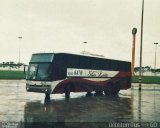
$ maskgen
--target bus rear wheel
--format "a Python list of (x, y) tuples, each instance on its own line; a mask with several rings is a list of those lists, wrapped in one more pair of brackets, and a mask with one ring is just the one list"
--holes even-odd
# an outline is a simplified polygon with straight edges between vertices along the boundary
[(95, 94), (93, 95), (98, 96), (102, 96), (103, 95), (103, 91), (95, 91)]
[(105, 95), (109, 96), (112, 95), (112, 84), (110, 84), (106, 86), (104, 90)]
[(93, 95), (92, 92), (87, 92), (86, 95), (86, 97), (91, 97)]
[(110, 96), (114, 96), (118, 95), (119, 90), (120, 92), (120, 88), (119, 84), (115, 84), (109, 83), (105, 88), (104, 92), (106, 96), (107, 95)]

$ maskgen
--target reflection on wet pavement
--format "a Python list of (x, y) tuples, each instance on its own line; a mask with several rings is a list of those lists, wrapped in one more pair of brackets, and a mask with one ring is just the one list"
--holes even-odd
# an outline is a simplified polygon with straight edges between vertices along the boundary
[(7, 80), (1, 80), (0, 83), (1, 90), (0, 91), (1, 100), (0, 103), (0, 122), (19, 122), (16, 127), (30, 127), (39, 124), (38, 127), (50, 126), (51, 127), (55, 126), (62, 127), (78, 127), (83, 127), (78, 124), (81, 123), (85, 126), (91, 125), (93, 127), (102, 127), (108, 125), (108, 122), (143, 122), (156, 121), (156, 122), (160, 121), (160, 102), (159, 104), (160, 98), (160, 85), (142, 85), (142, 91), (140, 94), (138, 90), (138, 85), (133, 85), (132, 89), (120, 91), (119, 96), (115, 97), (103, 96), (99, 96), (85, 97), (85, 93), (71, 93), (71, 98), (68, 100), (65, 99), (63, 94), (59, 94), (51, 95), (51, 102), (44, 102), (44, 94), (36, 93), (26, 92), (25, 87), (25, 80), (14, 81), (10, 80), (6, 81)]
[[(62, 122), (66, 121), (67, 122), (103, 122), (112, 120), (117, 121), (132, 119), (131, 107), (129, 98), (121, 98), (115, 97), (117, 98), (97, 97), (90, 97), (92, 98), (85, 97), (81, 97), (79, 98), (71, 99), (67, 101), (65, 100), (56, 101), (52, 101), (49, 103), (42, 104), (37, 102), (28, 102), (25, 106), (25, 111), (26, 117), (30, 116), (35, 117), (30, 120), (36, 119), (35, 122), (40, 120), (44, 122), (58, 122), (56, 121)], [(121, 108), (125, 109), (122, 113)], [(32, 110), (33, 111), (28, 111), (28, 110)]]

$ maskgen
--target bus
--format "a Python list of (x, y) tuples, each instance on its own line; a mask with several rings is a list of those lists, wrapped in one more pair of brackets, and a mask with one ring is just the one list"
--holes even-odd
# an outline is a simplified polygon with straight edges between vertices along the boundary
[(96, 94), (117, 95), (120, 90), (129, 89), (131, 86), (131, 62), (109, 59), (103, 57), (93, 56), (81, 54), (63, 53), (33, 53), (29, 63), (28, 70), (26, 76), (26, 89), (28, 92), (32, 92), (45, 93), (46, 99), (50, 99), (50, 94), (64, 93), (66, 98), (70, 98), (70, 92), (87, 92), (88, 97), (93, 91)]

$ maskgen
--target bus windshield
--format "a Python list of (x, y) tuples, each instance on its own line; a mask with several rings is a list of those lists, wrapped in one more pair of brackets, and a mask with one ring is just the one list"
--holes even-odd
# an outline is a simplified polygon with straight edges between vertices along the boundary
[(28, 80), (41, 80), (39, 81), (46, 80), (50, 80), (51, 74), (51, 64), (47, 63), (43, 63), (45, 64), (30, 64), (28, 70), (28, 72), (26, 78)]

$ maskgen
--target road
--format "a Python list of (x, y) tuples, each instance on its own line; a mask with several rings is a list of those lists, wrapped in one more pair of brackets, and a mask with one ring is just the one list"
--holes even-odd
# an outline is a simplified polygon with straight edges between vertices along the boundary
[[(152, 125), (152, 123), (155, 122), (153, 125), (160, 126), (160, 124), (156, 124), (160, 121), (160, 85), (146, 85), (142, 84), (142, 91), (143, 92), (139, 93), (137, 84), (132, 85), (132, 89), (120, 91), (119, 96), (115, 97), (103, 96), (99, 96), (85, 97), (85, 93), (71, 93), (71, 98), (68, 100), (65, 99), (64, 94), (55, 94), (51, 95), (51, 101), (46, 103), (44, 100), (44, 94), (38, 93), (26, 92), (25, 85), (25, 80), (0, 80), (0, 98), (1, 96), (0, 105), (0, 128), (5, 126), (20, 127), (36, 127), (34, 126), (41, 127), (47, 126), (51, 127), (55, 126), (62, 127), (68, 127), (72, 126), (77, 127), (88, 126), (88, 125), (95, 128), (98, 127), (110, 126), (111, 127), (115, 125), (107, 123), (112, 122), (146, 122), (145, 126)], [(139, 124), (133, 124), (135, 125), (139, 126)]]

